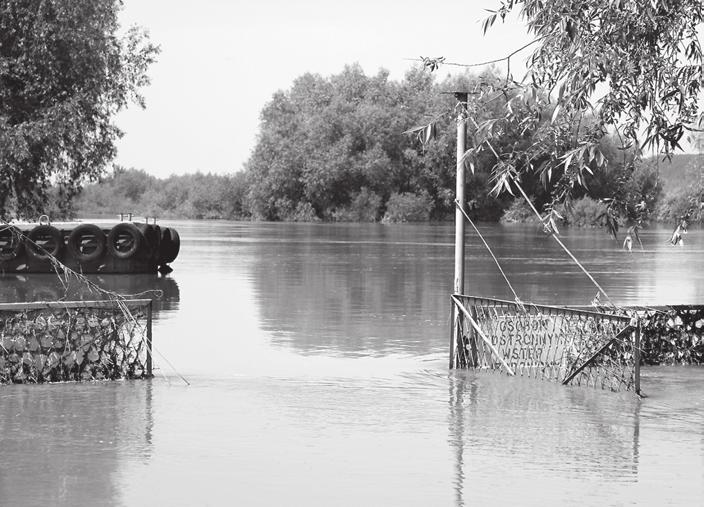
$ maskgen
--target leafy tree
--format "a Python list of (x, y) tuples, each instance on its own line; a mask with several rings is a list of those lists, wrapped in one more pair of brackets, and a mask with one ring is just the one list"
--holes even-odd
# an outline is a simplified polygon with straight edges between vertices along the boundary
[(683, 178), (687, 181), (687, 185), (672, 185), (665, 196), (658, 204), (656, 211), (657, 219), (661, 221), (673, 224), (678, 224), (684, 219), (690, 222), (702, 223), (704, 219), (704, 169), (697, 157), (692, 159), (683, 167), (677, 168), (684, 174), (678, 178)]
[(546, 89), (555, 94), (552, 98), (564, 114), (593, 110), (599, 131), (609, 127), (617, 128), (635, 149), (650, 148), (662, 149), (667, 153), (678, 147), (684, 132), (701, 119), (697, 104), (703, 76), (703, 58), (696, 28), (704, 21), (704, 11), (700, 0), (558, 0), (547, 2), (536, 0), (502, 0), (500, 8), (484, 22), (484, 31), (499, 18), (504, 18), (518, 7), (530, 33), (535, 36), (536, 49), (528, 60), (528, 77), (531, 87)]
[(114, 191), (128, 200), (132, 202), (139, 202), (147, 189), (156, 185), (157, 178), (151, 175), (142, 170), (138, 170), (132, 169), (128, 170), (120, 166), (115, 166), (112, 176)]
[[(452, 110), (455, 99), (439, 92), (461, 86), (475, 86), (483, 79), (493, 79), (491, 73), (478, 76), (467, 74), (438, 83), (420, 67), (411, 69), (401, 82), (390, 81), (385, 70), (374, 76), (366, 76), (358, 65), (351, 65), (339, 74), (324, 78), (317, 75), (307, 74), (297, 79), (290, 90), (277, 92), (262, 113), (258, 142), (246, 168), (251, 183), (248, 200), (253, 217), (271, 220), (291, 220), (309, 216), (325, 220), (368, 220), (385, 216), (392, 221), (404, 213), (386, 213), (392, 195), (421, 195), (425, 212), (419, 215), (441, 220), (455, 209), (453, 200), (455, 157), (454, 118), (449, 114), (436, 115), (438, 110)], [(428, 143), (423, 134), (420, 142), (403, 132), (432, 120), (436, 142)], [(469, 194), (478, 201), (489, 182), (487, 171), (483, 171), (469, 189)], [(504, 202), (485, 198), (481, 204), (497, 211), (483, 214), (497, 219)], [(364, 201), (370, 206), (368, 213), (359, 208)], [(486, 114), (496, 110), (489, 107)]]
[(98, 182), (86, 185), (82, 190), (75, 202), (75, 213), (84, 216), (95, 216), (114, 215), (121, 212), (134, 212), (135, 215), (165, 218), (213, 219), (248, 219), (246, 196), (249, 184), (245, 174), (241, 172), (233, 175), (222, 175), (198, 173), (178, 176), (173, 175), (165, 179), (159, 179), (141, 170), (116, 167), (112, 173)]
[(339, 206), (333, 213), (333, 220), (341, 222), (375, 222), (379, 220), (382, 201), (381, 197), (367, 188), (363, 186), (347, 206)]
[[(601, 147), (603, 136), (614, 135), (619, 139), (619, 148), (635, 155), (620, 168), (622, 173), (632, 173), (643, 150), (654, 149), (668, 156), (678, 147), (685, 132), (703, 124), (696, 104), (703, 76), (703, 59), (696, 29), (703, 19), (702, 3), (698, 0), (518, 0), (502, 0), (498, 9), (484, 21), (484, 32), (497, 21), (518, 10), (535, 40), (503, 59), (508, 63), (516, 52), (529, 48), (534, 49), (527, 62), (528, 72), (522, 82), (515, 82), (508, 66), (506, 78), (478, 89), (477, 105), (502, 100), (504, 112), (482, 122), (470, 115), (470, 125), (474, 142), (466, 157), (474, 164), (479, 153), (489, 151), (493, 156), (493, 176), (495, 192), (515, 190), (515, 183), (527, 184), (537, 176), (550, 191), (550, 201), (545, 203), (546, 220), (551, 219), (556, 205), (579, 193), (596, 168), (604, 167), (610, 162)], [(619, 185), (609, 207), (636, 220), (632, 212), (639, 203), (629, 200), (644, 196), (626, 191)], [(512, 128), (531, 133), (532, 142), (503, 149), (496, 148), (498, 133)], [(425, 67), (434, 70), (444, 63), (444, 58), (423, 58)], [(632, 175), (622, 174), (624, 184)]]
[(0, 215), (28, 216), (40, 210), (51, 185), (56, 189), (59, 206), (65, 207), (84, 182), (98, 177), (115, 154), (115, 141), (122, 134), (113, 122), (115, 114), (132, 102), (145, 107), (138, 90), (148, 83), (147, 70), (158, 52), (143, 30), (134, 26), (121, 35), (117, 18), (122, 0), (5, 0), (0, 5)]
[(384, 71), (373, 77), (366, 77), (359, 66), (347, 66), (341, 74), (325, 79), (318, 75), (307, 74), (297, 79), (289, 91), (277, 93), (262, 112), (259, 139), (247, 166), (252, 184), (249, 195), (253, 216), (270, 220), (287, 220), (300, 204), (308, 204), (318, 218), (332, 219), (338, 207), (348, 205), (363, 187), (388, 196), (390, 186), (400, 171), (399, 146), (404, 144), (402, 123), (396, 116), (401, 99), (395, 84), (388, 81), (388, 74)]
[(428, 194), (423, 192), (419, 195), (407, 192), (405, 193), (394, 193), (390, 196), (386, 213), (384, 217), (384, 222), (412, 222), (427, 221), (430, 216), (430, 212), (432, 208), (432, 202)]

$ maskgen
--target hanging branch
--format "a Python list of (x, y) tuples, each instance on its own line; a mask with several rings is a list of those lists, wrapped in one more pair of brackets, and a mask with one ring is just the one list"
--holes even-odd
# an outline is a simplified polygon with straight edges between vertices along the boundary
[[(609, 303), (615, 308), (617, 307), (611, 300), (605, 291), (588, 271), (571, 252), (558, 237), (559, 232), (556, 227), (553, 215), (554, 210), (544, 217), (537, 210), (519, 183), (518, 178), (515, 172), (507, 171), (502, 172), (501, 180), (496, 184), (509, 189), (511, 184), (515, 185), (529, 206), (543, 225), (546, 232), (553, 238), (578, 266), (606, 298)], [(488, 139), (484, 141), (499, 162), (501, 158), (491, 142)], [(470, 118), (478, 130), (479, 126), (473, 118)]]
[(425, 57), (421, 56), (417, 59), (407, 58), (407, 60), (412, 61), (422, 62), (425, 68), (431, 69), (431, 72), (437, 70), (441, 65), (458, 66), (456, 67), (469, 68), (480, 67), (505, 61), (509, 63), (511, 58), (529, 47), (545, 39), (544, 35), (520, 47), (504, 57), (499, 58), (477, 63), (463, 64), (465, 63), (449, 62), (445, 61), (445, 57)]

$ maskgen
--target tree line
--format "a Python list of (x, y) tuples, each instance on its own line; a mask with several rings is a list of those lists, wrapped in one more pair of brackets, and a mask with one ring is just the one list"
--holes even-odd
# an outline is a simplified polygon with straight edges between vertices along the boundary
[[(91, 216), (132, 209), (148, 215), (169, 218), (270, 220), (275, 221), (316, 221), (395, 222), (441, 220), (453, 217), (455, 185), (455, 97), (445, 91), (474, 89), (503, 79), (492, 71), (448, 77), (440, 82), (421, 68), (410, 69), (401, 81), (390, 80), (386, 71), (368, 77), (357, 64), (329, 77), (307, 73), (295, 80), (290, 89), (276, 93), (262, 111), (257, 142), (244, 170), (230, 175), (195, 174), (158, 179), (141, 170), (117, 168), (109, 176), (86, 186), (74, 205), (73, 212)], [(616, 194), (623, 205), (612, 220), (631, 223), (644, 217), (675, 221), (704, 191), (700, 177), (698, 185), (682, 186), (677, 195), (664, 196), (659, 164), (639, 160), (632, 150), (623, 150), (616, 138), (606, 135), (599, 141), (599, 151), (606, 163), (592, 166), (580, 185), (574, 185), (560, 211), (565, 220), (577, 225), (608, 225), (610, 201)], [(477, 154), (468, 175), (466, 196), (469, 212), (474, 219), (518, 221), (528, 220), (527, 207), (507, 191), (497, 195), (491, 169), (496, 159), (489, 150)], [(536, 143), (537, 131), (506, 128), (493, 134), (494, 149), (504, 151)], [(522, 184), (539, 210), (550, 202), (553, 187), (537, 172), (522, 174)], [(491, 104), (476, 111), (477, 124), (498, 114)], [(683, 174), (694, 177), (697, 158)], [(561, 149), (566, 152), (573, 147), (565, 140)], [(494, 108), (505, 107), (497, 100)]]
[[(256, 146), (242, 173), (224, 177), (200, 174), (156, 180), (131, 169), (105, 173), (116, 153), (115, 140), (122, 134), (112, 120), (130, 102), (144, 106), (140, 91), (149, 81), (147, 71), (159, 52), (143, 29), (119, 27), (120, 0), (32, 2), (9, 0), (0, 6), (0, 218), (30, 218), (50, 206), (58, 214), (106, 210), (115, 198), (161, 216), (273, 220), (380, 221), (442, 220), (453, 213), (456, 102), (450, 91), (471, 91), (468, 107), (469, 144), (464, 159), (471, 171), (467, 184), (468, 210), (475, 218), (491, 220), (523, 213), (513, 198), (517, 190), (527, 191), (546, 223), (578, 208), (614, 231), (619, 223), (639, 224), (654, 217), (700, 216), (704, 199), (700, 172), (682, 175), (690, 182), (677, 196), (663, 198), (658, 172), (641, 160), (644, 148), (669, 157), (686, 134), (704, 126), (704, 117), (698, 106), (704, 59), (695, 29), (704, 17), (703, 5), (697, 0), (672, 3), (635, 0), (627, 2), (505, 1), (483, 21), (484, 31), (516, 10), (535, 39), (522, 49), (530, 48), (526, 80), (514, 81), (507, 57), (502, 75), (494, 69), (436, 80), (434, 72), (446, 64), (443, 58), (421, 57), (422, 65), (412, 69), (399, 81), (390, 80), (386, 70), (369, 77), (355, 64), (328, 78), (309, 73), (300, 76), (289, 89), (277, 92), (263, 109)], [(142, 188), (115, 193), (103, 192), (124, 183), (142, 177)]]
[(118, 166), (114, 168), (111, 174), (97, 182), (85, 186), (80, 195), (74, 201), (69, 211), (70, 217), (114, 217), (116, 213), (131, 212), (143, 216), (166, 218), (201, 219), (247, 219), (249, 215), (242, 207), (246, 190), (245, 174), (240, 172), (232, 175), (221, 175), (197, 173), (170, 177), (161, 179), (147, 173), (143, 170), (127, 169)]
[[(142, 170), (119, 167), (114, 168), (111, 174), (85, 187), (69, 209), (67, 214), (50, 201), (50, 207), (46, 211), (53, 217), (67, 216), (88, 218), (111, 217), (120, 212), (133, 212), (139, 215), (176, 219), (205, 219), (250, 220), (254, 219), (248, 204), (250, 185), (245, 171), (227, 175), (199, 173), (158, 178)], [(666, 223), (677, 223), (695, 203), (699, 209), (688, 218), (691, 223), (702, 222), (701, 199), (704, 194), (704, 155), (677, 155), (669, 162), (646, 161), (628, 182), (635, 193), (653, 195), (651, 220)], [(604, 225), (603, 221), (606, 205), (598, 196), (609, 196), (611, 179), (595, 183), (590, 194), (585, 191), (573, 199), (569, 211), (562, 207), (563, 223), (586, 227)], [(493, 200), (484, 196), (486, 202), (502, 211), (498, 215), (495, 209), (481, 208), (474, 200), (471, 213), (485, 220), (500, 220), (504, 222), (531, 222), (534, 218), (530, 209), (521, 199)], [(350, 221), (361, 222), (379, 220), (375, 206), (379, 205), (378, 201), (366, 209), (361, 205), (359, 213), (353, 216), (337, 217), (338, 221)], [(422, 221), (426, 215), (410, 216), (411, 205), (405, 204), (406, 217), (410, 221)], [(397, 195), (389, 207), (398, 209), (404, 203), (398, 203), (405, 197)], [(368, 190), (365, 199), (374, 199)]]

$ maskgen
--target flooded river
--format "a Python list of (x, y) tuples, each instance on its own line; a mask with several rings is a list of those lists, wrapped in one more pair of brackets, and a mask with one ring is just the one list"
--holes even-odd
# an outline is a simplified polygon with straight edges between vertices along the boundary
[[(175, 222), (182, 238), (181, 253), (170, 276), (93, 276), (104, 287), (132, 294), (157, 287), (165, 294), (156, 307), (154, 327), (156, 377), (150, 381), (14, 386), (0, 386), (0, 505), (135, 506), (258, 505), (321, 506), (604, 505), (700, 505), (704, 496), (704, 368), (653, 367), (642, 370), (645, 398), (498, 375), (448, 371), (447, 363), (454, 226), (450, 225), (344, 225)], [(704, 231), (691, 230), (682, 249), (666, 245), (668, 229), (643, 232), (644, 251), (624, 252), (601, 231), (567, 231), (564, 241), (595, 276), (614, 302), (625, 304), (704, 303)], [(482, 226), (483, 231), (522, 300), (558, 304), (589, 304), (597, 291), (551, 240), (530, 227)], [(474, 236), (468, 234), (467, 293), (514, 299), (495, 266)], [(0, 276), (0, 301), (61, 298), (62, 286), (50, 275)]]

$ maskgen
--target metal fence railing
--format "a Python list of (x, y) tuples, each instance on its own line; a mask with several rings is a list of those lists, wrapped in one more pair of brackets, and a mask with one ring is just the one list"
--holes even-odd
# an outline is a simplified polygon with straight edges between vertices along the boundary
[(0, 304), (0, 383), (29, 383), (49, 381), (92, 380), (152, 377), (152, 299), (113, 299), (100, 301), (6, 303)]
[(640, 327), (637, 321), (623, 315), (553, 306), (526, 304), (495, 299), (460, 295), (452, 295), (452, 301), (456, 308), (452, 332), (451, 366), (458, 368), (470, 368), (489, 371), (503, 371), (511, 375), (519, 375), (569, 384), (599, 387), (615, 391), (632, 390), (640, 393)]

